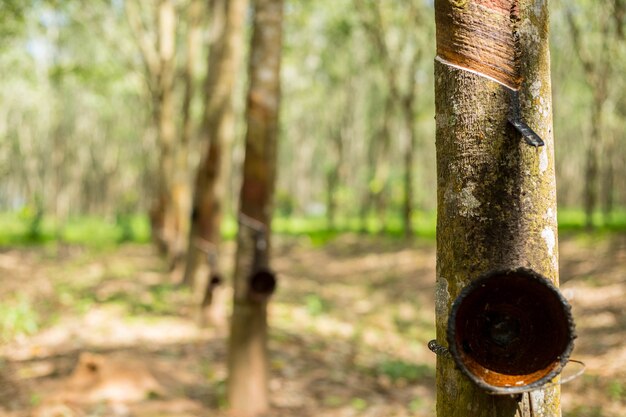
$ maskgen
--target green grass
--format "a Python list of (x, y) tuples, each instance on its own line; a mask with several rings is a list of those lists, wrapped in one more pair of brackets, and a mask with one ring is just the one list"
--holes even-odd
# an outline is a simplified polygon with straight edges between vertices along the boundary
[(416, 364), (407, 362), (400, 360), (395, 359), (391, 360), (386, 360), (378, 364), (374, 372), (379, 375), (385, 375), (395, 382), (399, 380), (404, 380), (407, 382), (416, 382), (424, 378), (433, 378), (435, 373), (433, 368), (423, 364)]
[(583, 210), (575, 209), (559, 209), (558, 214), (559, 232), (572, 233), (582, 232), (602, 235), (603, 234), (614, 232), (626, 232), (626, 210), (617, 210), (611, 214), (611, 218), (607, 221), (603, 218), (602, 213), (598, 212), (594, 213), (593, 220), (594, 228), (590, 233), (586, 228), (586, 217)]
[[(64, 224), (60, 224), (50, 217), (37, 215), (27, 210), (18, 212), (0, 213), (0, 246), (52, 245), (58, 242), (84, 245), (90, 247), (102, 247), (113, 246), (125, 242), (147, 243), (150, 239), (150, 229), (147, 217), (142, 215), (124, 216), (109, 220), (92, 216), (84, 216), (69, 218)], [(307, 236), (314, 246), (321, 246), (339, 235), (347, 233), (358, 233), (374, 235), (383, 235), (393, 238), (402, 238), (404, 234), (402, 218), (397, 215), (390, 215), (384, 224), (378, 218), (370, 217), (364, 222), (354, 217), (338, 217), (332, 229), (324, 216), (307, 217), (274, 217), (272, 227), (275, 234), (288, 236)], [(559, 222), (559, 232), (564, 233), (579, 233), (599, 237), (616, 232), (626, 232), (626, 210), (620, 210), (613, 213), (610, 222), (606, 222), (600, 212), (595, 214), (593, 231), (586, 230), (584, 211), (574, 209), (561, 209), (558, 214)], [(434, 241), (436, 233), (436, 212), (416, 212), (413, 217), (414, 233), (416, 238)], [(233, 240), (237, 231), (237, 220), (231, 216), (226, 218), (222, 227), (223, 238)]]
[(148, 242), (150, 237), (149, 223), (146, 217), (138, 215), (121, 218), (112, 221), (92, 216), (73, 217), (67, 220), (64, 224), (60, 224), (50, 217), (39, 218), (25, 210), (18, 212), (0, 213), (0, 246), (23, 246), (49, 244), (60, 242), (85, 245), (91, 247), (100, 247), (113, 246), (119, 243), (127, 241), (142, 243)]
[[(277, 234), (295, 236), (308, 236), (314, 245), (322, 245), (339, 235), (347, 233), (358, 233), (374, 235), (384, 235), (389, 237), (400, 238), (404, 236), (403, 222), (400, 216), (389, 216), (384, 224), (378, 218), (370, 217), (363, 222), (359, 218), (338, 217), (333, 228), (330, 228), (325, 217), (311, 217), (307, 218), (297, 217), (286, 218), (282, 217), (274, 218), (272, 224), (273, 231)], [(418, 238), (434, 240), (436, 229), (436, 216), (434, 212), (420, 212), (413, 215), (414, 235)]]

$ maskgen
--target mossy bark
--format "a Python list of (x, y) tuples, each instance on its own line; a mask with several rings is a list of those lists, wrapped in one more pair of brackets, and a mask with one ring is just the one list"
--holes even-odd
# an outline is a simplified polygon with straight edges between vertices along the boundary
[[(470, 14), (493, 13), (486, 5), (503, 2), (501, 10), (510, 10), (514, 24), (502, 30), (514, 30), (515, 45), (510, 52), (515, 54), (502, 78), (481, 71), (489, 61), (475, 67), (471, 60), (451, 62), (440, 55), (435, 63), (437, 175), (438, 187), (436, 317), (438, 343), (445, 346), (447, 325), (451, 304), (469, 282), (490, 270), (520, 267), (531, 268), (558, 284), (558, 265), (555, 178), (547, 20), (547, 1), (498, 2), (437, 0), (436, 4), (438, 40), (442, 29), (453, 34), (455, 28), (441, 26), (457, 24)], [(440, 355), (437, 360), (437, 417), (486, 417), (531, 416), (528, 396), (495, 396), (485, 393), (457, 370), (452, 359)], [(508, 122), (510, 95), (506, 84), (515, 87), (518, 78), (523, 119), (543, 138), (546, 146), (537, 148), (527, 145)], [(534, 417), (560, 417), (559, 387), (551, 387), (531, 393)], [(473, 20), (479, 26), (482, 20)], [(511, 72), (514, 66), (519, 73)], [(480, 45), (480, 38), (473, 41)]]
[(265, 412), (269, 407), (268, 390), (267, 335), (267, 299), (258, 300), (250, 296), (250, 277), (255, 267), (255, 237), (259, 231), (252, 228), (250, 224), (260, 224), (268, 240), (271, 232), (272, 200), (276, 174), (276, 154), (279, 124), (280, 90), (280, 68), (282, 41), (283, 0), (254, 0), (253, 33), (251, 43), (249, 67), (250, 84), (247, 99), (247, 127), (242, 188), (240, 198), (240, 213), (248, 220), (240, 222), (237, 238), (237, 249), (234, 282), (234, 302), (229, 345), (228, 373), (228, 397), (229, 405), (236, 415), (257, 416)]

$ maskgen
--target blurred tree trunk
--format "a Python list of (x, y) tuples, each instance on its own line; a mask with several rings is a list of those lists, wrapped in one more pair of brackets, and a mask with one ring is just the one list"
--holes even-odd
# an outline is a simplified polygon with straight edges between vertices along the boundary
[(615, 185), (614, 177), (615, 173), (615, 155), (617, 151), (616, 147), (614, 143), (614, 139), (611, 139), (606, 145), (606, 152), (605, 150), (606, 158), (605, 162), (606, 168), (603, 177), (603, 202), (602, 206), (603, 218), (603, 222), (605, 226), (609, 226), (612, 222), (612, 215), (614, 206), (615, 194), (614, 189)]
[(584, 195), (585, 225), (588, 229), (594, 228), (593, 219), (593, 215), (597, 206), (599, 190), (599, 159), (601, 150), (602, 138), (602, 108), (605, 99), (598, 98), (593, 101), (591, 108), (591, 134), (587, 145), (584, 178), (585, 182)]
[[(456, 2), (437, 0), (435, 6), (437, 37), (437, 58), (435, 64), (437, 179), (438, 208), (437, 239), (436, 325), (438, 343), (445, 346), (448, 319), (452, 303), (471, 280), (488, 271), (523, 266), (531, 268), (558, 284), (558, 263), (555, 180), (548, 39), (548, 9), (546, 1), (539, 6), (532, 0)], [(490, 396), (461, 373), (449, 357), (437, 356), (437, 417), (560, 417), (559, 386), (553, 386), (522, 396)], [(522, 118), (545, 140), (545, 146), (538, 148), (527, 145), (508, 122), (511, 98), (510, 88), (519, 89)]]
[(178, 271), (184, 258), (186, 239), (190, 224), (190, 199), (191, 201), (189, 158), (190, 144), (194, 131), (194, 126), (192, 114), (192, 105), (195, 89), (195, 69), (201, 47), (201, 25), (203, 14), (203, 0), (191, 0), (187, 7), (187, 20), (186, 59), (183, 74), (183, 81), (184, 89), (182, 107), (182, 126), (180, 143), (176, 150), (176, 166), (174, 172), (174, 180), (173, 197), (175, 212), (178, 218), (177, 222), (181, 230), (177, 234), (173, 255), (174, 259), (173, 269)]
[(218, 269), (218, 251), (221, 239), (220, 228), (230, 156), (228, 152), (235, 129), (233, 98), (235, 80), (240, 68), (244, 25), (248, 0), (211, 0), (212, 33), (214, 37), (208, 58), (207, 66), (208, 70), (204, 88), (205, 102), (203, 121), (200, 134), (206, 149), (196, 174), (191, 224), (183, 283), (193, 286), (196, 281), (196, 274), (203, 259), (211, 259), (211, 276), (218, 277), (222, 274)]
[[(162, 254), (171, 255), (182, 231), (181, 216), (177, 211), (181, 209), (177, 202), (179, 196), (174, 196), (174, 183), (176, 163), (176, 128), (174, 90), (175, 82), (176, 13), (174, 0), (160, 0), (155, 10), (145, 11), (137, 0), (125, 1), (126, 16), (142, 55), (152, 100), (153, 121), (157, 131), (158, 158), (156, 194), (152, 206), (150, 215), (153, 239)], [(149, 23), (151, 12), (155, 13), (152, 23)]]
[(330, 230), (335, 230), (336, 226), (337, 200), (337, 191), (344, 175), (344, 169), (345, 159), (344, 154), (345, 144), (344, 146), (345, 138), (344, 137), (348, 122), (348, 112), (339, 122), (339, 126), (332, 130), (329, 135), (333, 145), (331, 155), (327, 156), (333, 166), (329, 167), (327, 174), (327, 225)]
[(407, 93), (398, 98), (399, 102), (401, 103), (405, 135), (404, 164), (404, 197), (403, 212), (404, 234), (406, 238), (412, 237), (414, 232), (412, 221), (412, 216), (414, 208), (414, 167), (416, 140), (416, 134), (414, 125), (416, 93), (414, 78), (417, 71), (420, 57), (420, 53), (416, 53), (412, 58), (408, 74), (408, 82), (409, 88)]
[(156, 115), (158, 127), (159, 154), (158, 177), (158, 195), (153, 207), (153, 213), (158, 213), (155, 217), (157, 221), (152, 224), (154, 235), (163, 252), (169, 255), (173, 253), (181, 226), (178, 222), (180, 218), (177, 211), (176, 199), (173, 180), (175, 172), (176, 132), (174, 92), (175, 70), (176, 22), (176, 14), (173, 0), (160, 0), (158, 7), (158, 16), (157, 21), (158, 33), (157, 42), (158, 48), (159, 70), (157, 74)]
[[(254, 0), (253, 32), (250, 51), (249, 72), (250, 83), (247, 99), (247, 128), (243, 174), (243, 181), (240, 198), (240, 213), (265, 226), (268, 240), (271, 232), (272, 202), (276, 173), (276, 155), (279, 130), (280, 70), (282, 33), (283, 0)], [(234, 282), (234, 302), (229, 349), (228, 372), (228, 402), (234, 411), (249, 416), (257, 416), (268, 410), (267, 300), (253, 300), (250, 296), (249, 280), (252, 270), (255, 248), (254, 241), (255, 231), (240, 222), (237, 238), (237, 249)]]
[(378, 141), (380, 145), (376, 166), (375, 174), (372, 188), (374, 196), (373, 200), (378, 220), (380, 227), (379, 232), (384, 234), (387, 230), (387, 220), (388, 194), (390, 170), (391, 132), (391, 126), (393, 114), (393, 102), (388, 99), (385, 104), (382, 127), (379, 133)]
[(384, 108), (382, 116), (381, 126), (371, 135), (368, 146), (368, 177), (367, 186), (362, 199), (360, 214), (361, 232), (365, 233), (369, 231), (368, 222), (372, 209), (374, 210), (380, 226), (379, 232), (384, 233), (387, 229), (387, 200), (386, 202), (388, 188), (390, 164), (389, 159), (391, 140), (391, 127), (390, 126), (393, 113), (393, 100), (389, 94), (384, 103)]
[[(603, 113), (605, 104), (609, 97), (609, 84), (611, 77), (613, 62), (609, 46), (609, 41), (611, 26), (611, 16), (607, 13), (597, 17), (602, 18), (601, 45), (597, 51), (598, 55), (594, 59), (584, 43), (583, 36), (571, 9), (568, 8), (566, 14), (573, 45), (578, 58), (582, 65), (586, 81), (592, 92), (592, 101), (590, 114), (591, 132), (588, 142), (586, 153), (584, 198), (585, 222), (588, 229), (593, 228), (593, 214), (598, 206), (601, 173), (600, 168), (600, 158), (605, 159), (610, 155), (602, 155), (605, 132)], [(616, 1), (614, 5), (616, 7), (615, 16), (617, 16), (619, 3)]]
[(327, 176), (327, 225), (330, 230), (335, 230), (336, 226), (337, 193), (337, 189), (340, 182), (343, 160), (343, 153), (342, 126), (337, 131), (330, 134), (334, 148), (334, 152), (335, 164), (328, 169)]
[[(414, 194), (414, 160), (416, 137), (414, 124), (416, 93), (414, 78), (418, 68), (420, 57), (420, 48), (416, 43), (410, 51), (410, 57), (406, 71), (406, 80), (399, 74), (403, 56), (403, 50), (393, 53), (387, 42), (386, 36), (387, 28), (381, 12), (382, 2), (357, 0), (356, 5), (361, 15), (361, 23), (372, 42), (375, 51), (381, 61), (387, 81), (390, 96), (385, 108), (385, 120), (383, 128), (389, 138), (391, 132), (389, 125), (393, 112), (393, 106), (397, 105), (401, 118), (402, 134), (404, 141), (403, 157), (404, 167), (404, 198), (402, 210), (402, 215), (405, 237), (411, 237), (413, 233), (412, 217)], [(419, 24), (422, 16), (413, 1), (408, 1), (405, 6), (406, 12), (414, 24)], [(409, 43), (405, 38), (400, 44)]]

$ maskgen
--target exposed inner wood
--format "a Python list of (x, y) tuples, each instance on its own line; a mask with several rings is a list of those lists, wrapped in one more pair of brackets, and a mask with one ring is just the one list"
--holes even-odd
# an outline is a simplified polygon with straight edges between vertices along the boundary
[(518, 63), (518, 48), (516, 39), (517, 5), (517, 0), (476, 0), (463, 2), (440, 1), (436, 2), (437, 42), (437, 54), (441, 59), (459, 67), (466, 68), (493, 79), (513, 89), (520, 88), (521, 78)]

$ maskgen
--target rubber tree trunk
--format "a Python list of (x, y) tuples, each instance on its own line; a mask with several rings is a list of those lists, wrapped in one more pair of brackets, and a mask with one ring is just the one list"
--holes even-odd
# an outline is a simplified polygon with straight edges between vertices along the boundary
[(158, 247), (163, 254), (170, 254), (179, 233), (178, 218), (173, 193), (173, 178), (175, 169), (176, 133), (174, 105), (175, 61), (176, 24), (176, 12), (173, 0), (161, 0), (158, 5), (157, 13), (158, 47), (158, 71), (156, 75), (156, 90), (154, 94), (155, 117), (157, 127), (159, 148), (157, 197), (153, 205), (152, 214), (152, 228), (153, 238)]
[(191, 201), (189, 157), (190, 143), (193, 137), (195, 124), (193, 123), (192, 106), (195, 90), (195, 69), (201, 46), (201, 24), (203, 13), (202, 0), (191, 0), (188, 5), (187, 16), (186, 61), (183, 76), (184, 91), (182, 101), (182, 124), (179, 145), (176, 150), (176, 165), (174, 173), (173, 198), (175, 210), (178, 220), (179, 230), (172, 250), (173, 262), (172, 269), (177, 277), (181, 275), (190, 223), (189, 217)]
[(343, 177), (344, 153), (344, 123), (343, 119), (340, 125), (333, 133), (332, 131), (329, 135), (332, 139), (334, 158), (333, 165), (328, 169), (327, 176), (327, 227), (331, 230), (335, 230), (337, 225), (336, 222), (336, 217), (338, 205), (338, 189)]
[(605, 140), (604, 149), (605, 161), (604, 159), (605, 167), (603, 175), (603, 195), (602, 202), (603, 222), (605, 226), (610, 226), (612, 222), (612, 218), (615, 196), (615, 166), (617, 164), (615, 155), (619, 155), (615, 142), (615, 137), (611, 136)]
[(602, 120), (602, 102), (594, 101), (591, 113), (591, 133), (587, 147), (586, 153), (585, 174), (584, 200), (585, 220), (585, 227), (590, 230), (594, 227), (593, 217), (597, 207), (599, 190), (599, 160), (601, 151), (602, 135), (601, 137)]
[(383, 114), (382, 125), (376, 139), (378, 143), (376, 144), (378, 153), (375, 157), (374, 177), (370, 185), (370, 191), (372, 194), (372, 199), (379, 225), (379, 233), (383, 234), (387, 232), (387, 213), (389, 193), (389, 181), (391, 166), (390, 157), (391, 135), (391, 127), (394, 108), (394, 103), (392, 95), (388, 95), (385, 100)]
[[(208, 71), (205, 86), (205, 112), (201, 132), (201, 140), (206, 143), (206, 152), (200, 164), (196, 175), (192, 214), (192, 222), (189, 235), (188, 249), (183, 282), (193, 287), (200, 262), (209, 255), (216, 259), (221, 239), (220, 228), (225, 190), (226, 175), (229, 165), (228, 149), (235, 131), (235, 121), (233, 105), (233, 98), (235, 79), (241, 64), (243, 30), (248, 0), (213, 0), (211, 4), (212, 28), (215, 38), (208, 57)], [(210, 273), (217, 277), (220, 273), (216, 269)], [(202, 248), (209, 251), (213, 253), (203, 253)], [(217, 261), (213, 266), (217, 269)]]
[(414, 162), (416, 138), (414, 123), (414, 108), (415, 94), (409, 94), (401, 100), (405, 137), (404, 160), (404, 198), (402, 215), (404, 226), (404, 232), (405, 238), (412, 238), (414, 231), (412, 221), (412, 217), (414, 209)]
[[(435, 64), (437, 171), (438, 193), (436, 314), (437, 342), (445, 346), (447, 325), (451, 304), (466, 285), (473, 279), (490, 270), (522, 266), (534, 269), (558, 284), (558, 266), (555, 175), (553, 150), (550, 72), (548, 42), (548, 13), (546, 1), (462, 0), (437, 0), (435, 4), (437, 36), (437, 57)], [(527, 396), (519, 397), (488, 395), (459, 372), (450, 358), (437, 356), (437, 417), (488, 417), (531, 416)], [(545, 146), (536, 148), (528, 145), (507, 121), (510, 99), (509, 88), (519, 88), (523, 119), (545, 140)], [(560, 417), (559, 387), (532, 392), (534, 417)]]
[[(271, 228), (272, 202), (276, 173), (276, 155), (280, 93), (280, 68), (282, 37), (283, 0), (254, 0), (253, 32), (250, 51), (249, 70), (250, 83), (247, 99), (247, 128), (243, 174), (243, 182), (240, 197), (240, 212), (247, 218), (264, 225), (268, 239)], [(254, 230), (240, 223), (237, 239), (237, 248), (234, 283), (234, 302), (231, 326), (228, 367), (229, 374), (227, 391), (230, 406), (236, 413), (251, 416), (259, 415), (268, 409), (267, 316), (267, 301), (252, 300), (249, 296), (249, 278), (252, 272), (254, 253)]]

